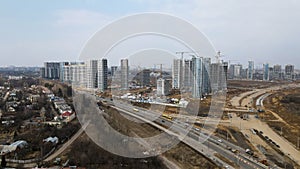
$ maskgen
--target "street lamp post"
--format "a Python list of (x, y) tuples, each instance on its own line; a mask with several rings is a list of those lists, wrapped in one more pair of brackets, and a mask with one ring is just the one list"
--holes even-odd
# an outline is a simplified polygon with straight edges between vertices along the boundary
[(300, 149), (300, 137), (298, 137), (297, 144), (298, 149)]
[(209, 153), (209, 141), (207, 139), (207, 147)]
[(228, 129), (227, 131), (227, 136), (226, 134), (227, 140), (228, 142)]
[(240, 120), (240, 130), (242, 130), (242, 122)]

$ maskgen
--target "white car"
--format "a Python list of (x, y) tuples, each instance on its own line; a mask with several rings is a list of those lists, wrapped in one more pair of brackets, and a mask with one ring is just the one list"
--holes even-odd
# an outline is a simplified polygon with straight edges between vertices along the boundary
[(222, 140), (220, 139), (219, 138), (218, 142), (222, 143)]

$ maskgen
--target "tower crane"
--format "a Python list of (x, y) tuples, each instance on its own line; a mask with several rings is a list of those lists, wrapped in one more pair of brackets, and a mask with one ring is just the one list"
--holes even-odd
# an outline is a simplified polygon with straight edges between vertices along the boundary
[(225, 55), (222, 55), (221, 51), (219, 50), (217, 53), (216, 57), (215, 55), (217, 63), (221, 63), (221, 62), (220, 58), (223, 57), (225, 57)]
[(177, 54), (181, 54), (181, 60), (183, 60), (183, 55), (187, 53), (198, 53), (200, 51), (194, 51), (196, 52), (190, 51), (179, 51), (175, 53)]

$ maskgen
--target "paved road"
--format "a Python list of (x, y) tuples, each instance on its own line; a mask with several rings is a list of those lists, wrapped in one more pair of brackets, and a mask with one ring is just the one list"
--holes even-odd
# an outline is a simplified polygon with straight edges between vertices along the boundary
[[(145, 116), (150, 116), (152, 115), (148, 113), (147, 115), (143, 114), (142, 116), (140, 115), (143, 112), (139, 111), (138, 114), (136, 112), (132, 112), (131, 113), (132, 109), (128, 110), (117, 107), (111, 106), (114, 108), (118, 110), (122, 113), (132, 116), (146, 122), (146, 123), (151, 125), (167, 133), (172, 136), (174, 136), (183, 141), (183, 142), (202, 154), (203, 154), (203, 151), (201, 150), (207, 150), (206, 145), (202, 144), (199, 144), (199, 141), (194, 139), (188, 138), (190, 137), (184, 138), (186, 136), (181, 134), (176, 134), (187, 130), (180, 127), (175, 125), (175, 126), (170, 122), (165, 119), (161, 118), (161, 117), (154, 122), (157, 122), (162, 123), (162, 121), (164, 121), (163, 124), (169, 126), (173, 126), (174, 131), (169, 130), (165, 128), (158, 124), (146, 119)], [(213, 157), (215, 152), (216, 151), (206, 151), (204, 155), (211, 159), (212, 161), (216, 162), (216, 161), (222, 166), (229, 166), (231, 165), (227, 164), (216, 157)], [(199, 137), (195, 135), (196, 138), (200, 138)]]
[(9, 91), (7, 92), (6, 93), (3, 99), (5, 103), (10, 93)]
[(90, 123), (87, 123), (83, 126), (82, 126), (80, 130), (78, 130), (76, 134), (70, 139), (65, 143), (64, 143), (61, 148), (54, 152), (54, 153), (44, 160), (45, 161), (50, 161), (57, 157), (58, 156), (63, 152), (78, 138), (84, 131), (89, 124)]
[[(213, 157), (216, 152), (229, 159), (237, 164), (242, 168), (265, 168), (264, 166), (260, 164), (256, 161), (252, 160), (247, 157), (242, 153), (239, 155), (237, 155), (233, 153), (225, 148), (228, 145), (221, 146), (218, 141), (213, 138), (207, 138), (207, 136), (202, 133), (195, 131), (190, 133), (189, 132), (188, 136), (183, 139), (183, 142), (190, 146), (199, 152), (213, 159), (218, 159), (215, 157)], [(185, 125), (182, 123), (177, 124), (177, 122), (173, 122), (167, 121), (167, 120), (160, 117), (155, 121), (162, 123), (164, 120), (163, 124), (168, 126), (172, 126), (172, 131), (173, 131), (177, 132), (172, 134), (180, 138), (181, 136), (177, 134), (175, 133), (185, 133), (186, 132)], [(127, 114), (136, 116), (140, 116), (140, 118), (146, 118), (149, 116), (157, 116), (155, 115), (151, 115), (156, 112), (150, 112), (144, 111), (134, 112), (132, 111), (132, 107), (130, 105), (127, 110), (125, 104), (121, 105), (122, 108), (116, 107), (113, 107)], [(229, 165), (223, 162), (223, 166)], [(204, 142), (204, 144), (202, 144), (198, 141)], [(243, 152), (242, 148), (240, 148), (241, 152)], [(153, 125), (151, 121), (149, 124)], [(158, 125), (154, 123), (155, 127)], [(164, 128), (160, 130), (167, 130)], [(211, 150), (209, 151), (205, 151), (204, 153), (204, 150)]]
[(232, 106), (237, 107), (241, 107), (240, 103), (240, 99), (241, 100), (245, 97), (257, 92), (258, 90), (257, 89), (255, 90), (246, 92), (232, 98), (231, 101), (230, 100)]
[[(269, 92), (278, 90), (286, 88), (291, 88), (300, 87), (300, 84), (289, 84), (287, 85), (283, 85), (275, 86), (267, 88), (259, 89), (254, 89), (253, 91), (249, 91), (241, 94), (238, 96), (236, 96), (231, 99), (231, 103), (234, 107), (239, 108), (244, 108), (246, 106), (250, 107), (252, 103), (250, 102), (254, 101), (253, 99), (261, 95), (265, 94)], [(241, 105), (238, 104), (241, 102)]]

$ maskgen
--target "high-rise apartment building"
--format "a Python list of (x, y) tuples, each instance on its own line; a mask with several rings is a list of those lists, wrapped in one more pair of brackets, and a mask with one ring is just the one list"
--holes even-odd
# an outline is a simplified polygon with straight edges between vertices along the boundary
[(60, 79), (60, 62), (45, 62), (44, 65), (45, 70), (45, 74), (44, 77), (50, 79)]
[(170, 92), (171, 86), (171, 82), (173, 82), (169, 79), (167, 79), (159, 78), (157, 81), (157, 95), (160, 96), (164, 96), (169, 94)]
[(86, 66), (86, 72), (87, 74), (86, 73), (87, 79), (87, 88), (93, 89), (98, 88), (98, 60), (89, 60), (85, 62)]
[(184, 60), (184, 71), (183, 75), (184, 80), (183, 85), (184, 83), (184, 89), (189, 90), (187, 91), (191, 91), (193, 84), (193, 80), (192, 65), (192, 60)]
[(129, 74), (129, 70), (128, 59), (122, 59), (121, 62), (121, 88), (124, 89), (128, 89)]
[(203, 85), (202, 92), (205, 94), (209, 94), (211, 91), (210, 77), (211, 69), (211, 58), (203, 58)]
[(219, 81), (220, 77), (220, 72), (219, 74), (221, 67), (219, 63), (212, 63), (211, 66), (211, 74), (210, 72), (211, 85), (212, 91), (218, 91), (220, 87), (219, 85), (220, 85), (219, 83), (220, 79)]
[(180, 89), (182, 88), (184, 83), (183, 82), (184, 78), (183, 80), (183, 61), (180, 59), (175, 59), (173, 60), (172, 71), (172, 87), (175, 89)]
[(282, 73), (282, 69), (281, 65), (277, 65), (279, 64), (273, 66), (273, 78), (277, 80), (278, 80), (283, 78)]
[(60, 81), (64, 81), (64, 68), (69, 65), (70, 65), (70, 62), (60, 62), (59, 65), (60, 63), (59, 70), (59, 79)]
[(294, 65), (289, 65), (291, 64), (285, 66), (285, 79), (289, 80), (293, 80), (294, 78)]
[(267, 63), (263, 65), (263, 80), (265, 81), (269, 81), (270, 79), (269, 64)]
[(210, 77), (211, 87), (212, 91), (216, 91), (223, 90), (227, 88), (227, 80), (228, 66), (228, 62), (223, 62), (221, 63), (212, 63), (211, 66), (211, 73)]
[(249, 80), (253, 80), (254, 68), (254, 61), (248, 61), (248, 65), (247, 78)]
[(234, 65), (230, 65), (229, 72), (229, 78), (232, 79), (240, 79), (242, 76), (242, 70), (243, 68), (241, 64), (232, 64)]
[(66, 65), (64, 65), (63, 68), (63, 74), (62, 81), (65, 82), (71, 83), (73, 80), (73, 69), (74, 67), (70, 64)]
[(111, 66), (111, 76), (114, 76), (116, 73), (118, 69), (118, 67), (116, 66)]
[(99, 90), (103, 92), (104, 91), (106, 90), (108, 86), (107, 82), (108, 74), (108, 70), (107, 59), (101, 59), (103, 60), (98, 60), (98, 71), (97, 75), (98, 75), (97, 81), (98, 79), (98, 83), (97, 85)]
[(222, 68), (220, 72), (219, 72), (221, 77), (220, 79), (219, 86), (220, 86), (219, 90), (222, 90), (227, 89), (227, 85), (228, 73), (228, 62), (222, 62), (221, 64), (221, 68)]
[(46, 78), (45, 75), (45, 67), (41, 67), (43, 68), (40, 68), (40, 74), (41, 78)]
[(193, 79), (194, 79), (192, 91), (192, 96), (195, 98), (201, 98), (203, 94), (202, 92), (203, 86), (203, 64), (203, 58), (199, 57), (194, 57), (192, 58), (193, 68)]
[(87, 78), (86, 74), (87, 74), (86, 64), (83, 62), (76, 62), (78, 63), (71, 64), (70, 69), (72, 73), (70, 74), (72, 74), (70, 78), (72, 82), (72, 86), (80, 87), (82, 88), (86, 88), (87, 86)]

